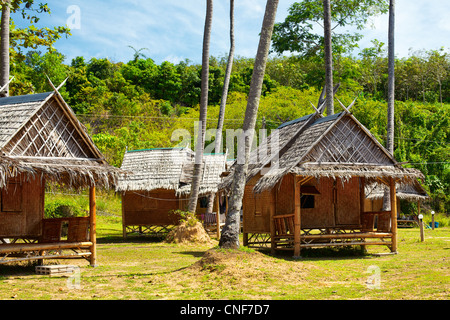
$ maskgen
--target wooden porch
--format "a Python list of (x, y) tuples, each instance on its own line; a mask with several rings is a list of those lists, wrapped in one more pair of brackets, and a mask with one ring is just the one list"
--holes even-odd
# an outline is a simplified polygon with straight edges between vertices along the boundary
[[(365, 211), (364, 198), (364, 178), (355, 178), (345, 188), (351, 188), (348, 194), (344, 193), (345, 197), (341, 197), (349, 207), (341, 206), (335, 202), (337, 195), (335, 187), (330, 190), (327, 186), (333, 185), (326, 181), (320, 189), (320, 194), (317, 189), (311, 187), (308, 182), (312, 178), (293, 175), (291, 180), (286, 180), (287, 184), (277, 189), (273, 189), (261, 197), (267, 207), (267, 213), (260, 216), (262, 218), (267, 217), (268, 226), (258, 231), (250, 230), (248, 222), (244, 231), (244, 245), (252, 247), (263, 247), (270, 248), (273, 253), (279, 250), (294, 250), (294, 256), (300, 256), (301, 248), (358, 246), (379, 245), (390, 247), (391, 252), (397, 252), (397, 200), (395, 186), (395, 180), (391, 178), (382, 181), (390, 187), (391, 211)], [(341, 218), (346, 215), (351, 216), (351, 224), (339, 223), (324, 219), (324, 215), (319, 212), (324, 208), (328, 211), (328, 218), (332, 217), (329, 213), (339, 209)], [(317, 209), (305, 208), (301, 203), (302, 196), (313, 193), (322, 200), (316, 201)], [(288, 207), (292, 208), (288, 214), (283, 214), (281, 211)], [(334, 219), (338, 218), (335, 212)], [(244, 219), (250, 215), (244, 215)], [(340, 185), (335, 183), (334, 187)]]
[(44, 259), (85, 259), (89, 261), (91, 266), (96, 266), (96, 215), (95, 188), (91, 186), (90, 193), (90, 215), (85, 217), (54, 218), (41, 220), (41, 235), (38, 237), (20, 236), (3, 236), (0, 242), (0, 264), (24, 261), (37, 260), (42, 264)]
[[(382, 222), (384, 216), (390, 220), (390, 211), (384, 212), (365, 212), (370, 218), (366, 220), (369, 224), (363, 226), (359, 229), (342, 227), (336, 228), (301, 229), (300, 236), (300, 248), (324, 247), (339, 246), (351, 246), (358, 245), (362, 246), (371, 245), (381, 245), (392, 246), (392, 233), (382, 227), (388, 225)], [(294, 250), (294, 245), (295, 231), (294, 214), (288, 215), (278, 215), (273, 218), (274, 231), (274, 235), (271, 239), (271, 248), (274, 250)], [(374, 230), (374, 220), (375, 216), (379, 216), (378, 223), (378, 227)]]

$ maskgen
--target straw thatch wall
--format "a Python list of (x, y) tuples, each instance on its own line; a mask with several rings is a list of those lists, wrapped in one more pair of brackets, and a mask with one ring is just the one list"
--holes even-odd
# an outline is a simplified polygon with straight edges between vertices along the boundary
[[(124, 176), (119, 179), (116, 191), (120, 192), (133, 191), (150, 191), (158, 189), (174, 190), (177, 195), (186, 195), (190, 193), (190, 183), (192, 179), (193, 168), (195, 155), (192, 150), (185, 148), (158, 148), (153, 149), (130, 151), (125, 153), (121, 169), (131, 173), (126, 176)], [(221, 175), (225, 170), (226, 158), (226, 154), (212, 154), (203, 156), (204, 164), (199, 194), (204, 195), (217, 192), (219, 184), (221, 180)]]

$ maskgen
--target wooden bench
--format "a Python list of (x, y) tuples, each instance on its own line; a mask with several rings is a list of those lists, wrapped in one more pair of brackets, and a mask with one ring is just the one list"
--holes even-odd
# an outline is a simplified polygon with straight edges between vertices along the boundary
[[(93, 244), (89, 238), (89, 217), (75, 217), (71, 218), (55, 218), (42, 220), (42, 234), (38, 239), (38, 243), (21, 243), (17, 242), (13, 243), (0, 244), (0, 264), (19, 261), (33, 260), (52, 259), (88, 258), (91, 254), (90, 249)], [(63, 235), (63, 225), (67, 222), (67, 235)], [(69, 251), (68, 253), (62, 251)]]
[[(305, 232), (300, 236), (301, 242), (300, 247), (322, 247), (331, 246), (368, 245), (385, 245), (389, 246), (393, 243), (385, 240), (393, 237), (390, 231), (390, 212), (374, 212), (364, 213), (361, 226), (357, 229), (347, 230), (350, 232), (342, 232), (342, 230), (334, 230), (329, 227), (327, 233), (313, 234)], [(294, 214), (288, 214), (286, 215), (277, 215), (273, 217), (274, 237), (273, 242), (276, 249), (292, 249), (294, 242)], [(374, 227), (375, 217), (378, 217), (376, 231)]]

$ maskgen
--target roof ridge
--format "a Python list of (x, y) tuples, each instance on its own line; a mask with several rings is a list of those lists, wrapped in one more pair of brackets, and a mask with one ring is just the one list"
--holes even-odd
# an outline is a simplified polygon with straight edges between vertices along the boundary
[(49, 95), (53, 93), (53, 91), (48, 91), (50, 92), (45, 92), (41, 93), (24, 95), (14, 96), (4, 97), (0, 98), (0, 106), (3, 106), (13, 104), (18, 104), (35, 102), (44, 101)]

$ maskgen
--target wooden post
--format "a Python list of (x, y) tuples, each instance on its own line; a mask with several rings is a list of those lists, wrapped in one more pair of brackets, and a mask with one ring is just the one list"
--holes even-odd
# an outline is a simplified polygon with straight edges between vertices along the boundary
[(301, 195), (300, 188), (300, 184), (298, 183), (298, 179), (296, 175), (294, 175), (294, 230), (294, 257), (300, 257), (300, 246), (301, 240), (300, 236), (301, 230), (301, 214), (300, 193)]
[[(364, 177), (360, 177), (359, 179), (360, 183), (360, 225), (362, 226), (363, 217), (365, 210), (365, 179)], [(364, 251), (366, 251), (366, 246), (362, 244), (361, 249)]]
[(390, 178), (390, 191), (391, 213), (391, 225), (392, 241), (391, 252), (397, 252), (397, 200), (396, 191), (395, 180), (392, 178)]
[(125, 239), (127, 238), (126, 225), (125, 205), (125, 201), (124, 203), (125, 198), (125, 194), (123, 192), (121, 195), (122, 216), (122, 220), (123, 238)]
[(220, 240), (220, 207), (219, 196), (219, 192), (217, 192), (216, 195), (216, 220), (217, 230), (216, 228), (217, 235), (217, 239)]
[(432, 220), (431, 224), (432, 222), (432, 230), (436, 229), (435, 228), (435, 212), (433, 211), (431, 211)]
[(424, 240), (424, 228), (423, 219), (421, 215), (419, 219), (420, 233), (420, 239), (422, 243)]
[(91, 186), (89, 192), (89, 199), (90, 221), (90, 240), (92, 243), (92, 245), (90, 249), (91, 253), (90, 260), (90, 265), (94, 267), (96, 266), (96, 203), (95, 186)]
[(274, 217), (276, 211), (275, 207), (276, 205), (276, 199), (275, 201), (276, 193), (276, 189), (275, 187), (269, 192), (271, 192), (270, 209), (270, 225), (271, 245), (271, 253), (275, 255), (276, 247), (275, 236)]

